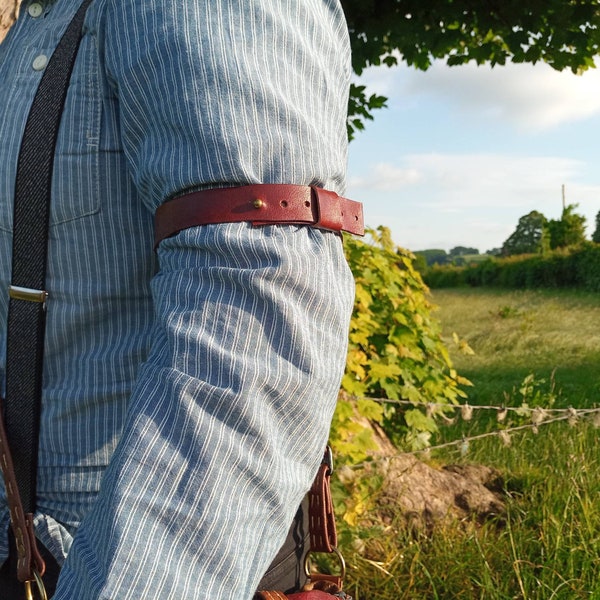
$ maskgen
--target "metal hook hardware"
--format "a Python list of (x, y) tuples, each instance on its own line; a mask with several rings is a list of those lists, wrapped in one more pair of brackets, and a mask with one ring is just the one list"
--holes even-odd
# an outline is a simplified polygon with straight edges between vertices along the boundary
[[(340, 552), (337, 547), (333, 547), (333, 553), (335, 553), (339, 561), (340, 571), (339, 578), (343, 580), (346, 574), (346, 564), (345, 560)], [(304, 566), (304, 572), (306, 576), (310, 579), (312, 575), (310, 565), (310, 557), (312, 553), (310, 551), (305, 555)]]
[(34, 592), (32, 588), (32, 583), (35, 583), (36, 585), (39, 600), (48, 600), (48, 598), (44, 584), (41, 577), (35, 569), (33, 572), (35, 579), (24, 582), (25, 590), (26, 600), (35, 600)]

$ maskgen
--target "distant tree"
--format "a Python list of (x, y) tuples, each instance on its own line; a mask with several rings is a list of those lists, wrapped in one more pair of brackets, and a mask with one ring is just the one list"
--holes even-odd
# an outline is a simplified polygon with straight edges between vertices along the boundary
[(422, 274), (426, 272), (428, 266), (425, 257), (421, 254), (415, 252), (414, 255), (413, 265), (416, 270)]
[(600, 211), (599, 211), (596, 216), (595, 223), (595, 230), (593, 234), (592, 235), (592, 241), (596, 243), (600, 243)]
[(520, 218), (517, 226), (515, 230), (504, 243), (500, 252), (504, 256), (533, 253), (540, 253), (547, 249), (548, 243), (546, 228), (547, 220), (543, 214), (534, 210)]
[(500, 248), (493, 248), (486, 251), (485, 254), (491, 256), (500, 256), (502, 253), (502, 249)]
[(449, 252), (450, 257), (453, 257), (469, 255), (479, 255), (479, 250), (475, 248), (460, 246), (456, 247), (452, 248)]
[(442, 265), (447, 264), (450, 260), (448, 255), (446, 251), (442, 249), (425, 249), (427, 250), (413, 252), (417, 257), (422, 256), (426, 262), (427, 266), (431, 266), (435, 264)]
[(582, 215), (576, 213), (577, 204), (569, 204), (563, 210), (560, 220), (548, 220), (547, 227), (549, 235), (550, 248), (553, 249), (579, 245), (585, 241), (585, 230), (586, 218)]

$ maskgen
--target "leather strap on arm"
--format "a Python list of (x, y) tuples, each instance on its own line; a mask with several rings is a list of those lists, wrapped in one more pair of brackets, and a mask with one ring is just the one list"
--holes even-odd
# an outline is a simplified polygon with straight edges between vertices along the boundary
[(364, 222), (362, 204), (342, 197), (334, 192), (315, 187), (281, 184), (257, 184), (230, 188), (216, 188), (194, 192), (169, 200), (157, 209), (155, 219), (155, 250), (162, 240), (190, 227), (211, 224), (239, 222), (249, 222), (256, 226), (274, 224), (288, 224), (305, 225), (332, 231), (343, 231), (358, 235), (364, 235)]

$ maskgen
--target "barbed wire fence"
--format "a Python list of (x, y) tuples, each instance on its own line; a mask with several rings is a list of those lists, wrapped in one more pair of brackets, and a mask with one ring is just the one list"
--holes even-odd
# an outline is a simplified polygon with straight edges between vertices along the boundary
[[(383, 404), (393, 404), (422, 409), (429, 416), (439, 416), (448, 427), (457, 423), (459, 418), (465, 422), (471, 421), (479, 411), (496, 412), (496, 423), (501, 424), (507, 422), (508, 416), (513, 412), (522, 420), (527, 420), (527, 422), (469, 436), (463, 436), (459, 439), (428, 446), (421, 449), (399, 452), (396, 457), (407, 455), (426, 455), (437, 449), (459, 447), (462, 454), (467, 454), (470, 442), (492, 437), (498, 437), (505, 446), (511, 446), (511, 434), (528, 430), (537, 433), (540, 427), (566, 421), (570, 426), (574, 427), (583, 422), (590, 422), (596, 428), (600, 428), (600, 407), (586, 408), (544, 408), (539, 406), (531, 407), (526, 404), (519, 406), (471, 405), (466, 402), (462, 404), (433, 403), (435, 402), (422, 403), (406, 400), (385, 399), (366, 396), (354, 396), (345, 394), (344, 399), (352, 401), (367, 400)], [(375, 461), (371, 461), (352, 465), (352, 468), (360, 468)], [(387, 456), (385, 460), (392, 460), (396, 456)], [(452, 412), (454, 416), (447, 416)]]

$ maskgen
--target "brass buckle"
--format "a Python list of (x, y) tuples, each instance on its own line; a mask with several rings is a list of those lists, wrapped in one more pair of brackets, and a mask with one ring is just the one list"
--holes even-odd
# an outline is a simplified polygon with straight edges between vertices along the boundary
[[(337, 557), (339, 561), (340, 570), (340, 574), (338, 576), (341, 580), (345, 580), (346, 570), (346, 564), (345, 560), (343, 556), (337, 547), (333, 547), (332, 551)], [(308, 579), (311, 579), (314, 574), (312, 573), (310, 568), (311, 564), (310, 557), (314, 552), (310, 551), (306, 555), (304, 561), (304, 572)]]
[(26, 600), (35, 600), (34, 591), (33, 593), (32, 585), (35, 581), (39, 600), (48, 600), (48, 598), (42, 578), (36, 570), (33, 571), (34, 579), (24, 582), (25, 588), (25, 592)]

